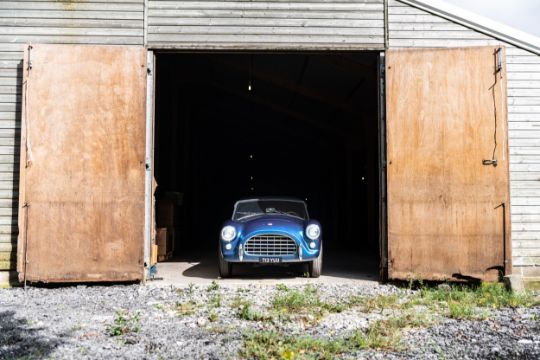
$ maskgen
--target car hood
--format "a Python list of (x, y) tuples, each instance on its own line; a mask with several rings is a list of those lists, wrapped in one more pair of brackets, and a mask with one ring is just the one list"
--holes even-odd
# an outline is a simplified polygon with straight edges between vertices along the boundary
[(269, 231), (302, 231), (304, 226), (304, 220), (288, 216), (265, 215), (263, 216), (258, 216), (248, 220), (242, 222), (244, 233), (251, 233), (256, 231), (260, 231), (264, 230)]

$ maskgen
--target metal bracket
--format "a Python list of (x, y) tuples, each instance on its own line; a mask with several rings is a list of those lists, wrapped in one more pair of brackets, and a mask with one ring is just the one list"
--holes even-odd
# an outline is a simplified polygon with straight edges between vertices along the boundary
[(34, 46), (30, 45), (28, 47), (28, 65), (27, 70), (31, 70), (32, 68), (32, 58), (31, 56), (33, 47)]

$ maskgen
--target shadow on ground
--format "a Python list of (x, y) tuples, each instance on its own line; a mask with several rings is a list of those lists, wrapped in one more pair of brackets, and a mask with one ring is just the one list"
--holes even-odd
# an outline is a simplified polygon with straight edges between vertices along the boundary
[(21, 359), (48, 358), (51, 353), (59, 346), (63, 343), (60, 337), (47, 337), (42, 334), (45, 328), (32, 326), (26, 319), (17, 317), (13, 311), (0, 311), (0, 359)]
[[(324, 255), (322, 278), (333, 279), (338, 283), (340, 279), (347, 280), (364, 280), (375, 281), (379, 280), (377, 259), (372, 256), (342, 254)], [(175, 272), (174, 277), (180, 276), (188, 281), (192, 278), (211, 280), (219, 278), (217, 258), (213, 253), (195, 253), (173, 259), (157, 266), (167, 278), (168, 273)], [(306, 264), (295, 264), (276, 266), (271, 266), (255, 264), (235, 264), (233, 270), (233, 278), (251, 280), (269, 280), (292, 279), (305, 277), (308, 270)]]

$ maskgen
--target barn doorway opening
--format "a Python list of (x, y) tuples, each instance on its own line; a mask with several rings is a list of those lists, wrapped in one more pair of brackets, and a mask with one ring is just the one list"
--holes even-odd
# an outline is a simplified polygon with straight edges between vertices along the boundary
[[(217, 277), (217, 257), (218, 235), (224, 221), (231, 218), (234, 203), (241, 198), (263, 196), (288, 196), (306, 200), (310, 216), (322, 222), (324, 237), (324, 262), (323, 275), (330, 275), (361, 278), (365, 273), (377, 278), (380, 263), (379, 240), (379, 158), (377, 53), (366, 52), (350, 53), (161, 53), (156, 56), (154, 173), (156, 183), (155, 200), (157, 241), (168, 242), (165, 256), (160, 256), (160, 260), (179, 261), (198, 265), (184, 269), (185, 275)], [(280, 272), (285, 276), (304, 273), (302, 266), (268, 269), (273, 275)], [(262, 272), (261, 268), (248, 266), (237, 273), (255, 277)]]

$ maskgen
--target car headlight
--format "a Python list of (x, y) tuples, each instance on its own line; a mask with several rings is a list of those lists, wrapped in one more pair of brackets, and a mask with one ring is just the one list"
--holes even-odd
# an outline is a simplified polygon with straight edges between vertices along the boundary
[(321, 231), (319, 226), (315, 224), (310, 224), (306, 229), (306, 234), (309, 239), (314, 240), (320, 237)]
[(225, 241), (229, 242), (233, 240), (235, 238), (236, 234), (236, 229), (232, 226), (229, 225), (224, 227), (223, 228), (221, 232), (221, 238)]

